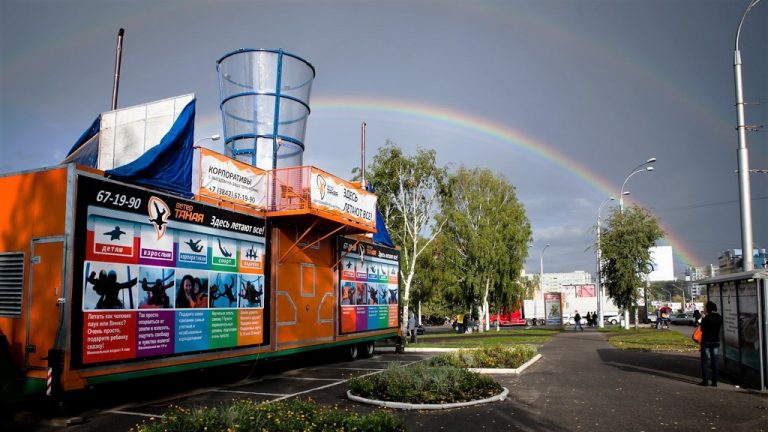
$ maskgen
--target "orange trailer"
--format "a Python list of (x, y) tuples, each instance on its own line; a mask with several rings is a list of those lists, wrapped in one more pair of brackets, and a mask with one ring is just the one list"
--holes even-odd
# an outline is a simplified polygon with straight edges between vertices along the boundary
[(373, 354), (374, 341), (398, 336), (398, 295), (399, 251), (372, 243), (364, 234), (376, 230), (368, 211), (346, 204), (340, 211), (327, 197), (343, 193), (349, 203), (374, 199), (352, 185), (311, 167), (298, 167), (268, 172), (267, 207), (258, 210), (202, 197), (188, 199), (107, 179), (99, 171), (70, 164), (0, 177), (0, 185), (6, 198), (0, 212), (0, 395), (3, 401), (43, 394), (53, 395), (107, 382), (215, 366), (318, 349), (344, 348), (351, 357)]

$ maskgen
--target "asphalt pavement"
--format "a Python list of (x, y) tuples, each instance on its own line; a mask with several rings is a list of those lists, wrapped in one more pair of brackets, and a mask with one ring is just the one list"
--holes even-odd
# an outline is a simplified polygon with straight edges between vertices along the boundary
[[(587, 329), (583, 332), (567, 331), (556, 335), (541, 348), (542, 358), (519, 375), (496, 375), (496, 379), (510, 391), (508, 400), (476, 406), (438, 411), (394, 411), (405, 420), (409, 430), (478, 432), (483, 431), (672, 431), (768, 431), (768, 393), (758, 393), (739, 388), (725, 377), (718, 387), (699, 387), (700, 373), (698, 353), (667, 353), (617, 350), (608, 343), (606, 334)], [(25, 422), (24, 430), (69, 431), (127, 430), (141, 419), (138, 415), (158, 414), (171, 403), (194, 406), (224, 403), (234, 395), (267, 401), (276, 397), (309, 397), (322, 404), (333, 405), (364, 413), (378, 408), (351, 402), (345, 397), (348, 376), (384, 369), (389, 362), (411, 363), (427, 358), (432, 354), (407, 352), (404, 354), (384, 353), (353, 362), (325, 362), (293, 369), (279, 361), (280, 369), (258, 379), (200, 389), (176, 396), (174, 400), (126, 402), (123, 406), (83, 412), (83, 423), (65, 428), (46, 423)], [(681, 326), (668, 331), (689, 332)]]
[(557, 431), (761, 431), (768, 430), (768, 395), (751, 392), (735, 386), (726, 379), (715, 388), (697, 386), (700, 379), (699, 353), (667, 353), (617, 350), (608, 343), (606, 334), (588, 328), (583, 332), (566, 331), (557, 335), (541, 349), (542, 358), (519, 376), (497, 376), (498, 381), (510, 390), (510, 398), (503, 402), (439, 413), (404, 413), (410, 429), (471, 431), (492, 430)]

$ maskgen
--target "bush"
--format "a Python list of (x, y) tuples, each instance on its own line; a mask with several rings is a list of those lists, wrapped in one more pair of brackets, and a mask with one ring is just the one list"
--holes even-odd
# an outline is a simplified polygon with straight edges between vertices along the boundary
[(524, 345), (502, 346), (499, 345), (482, 347), (474, 350), (460, 350), (456, 352), (442, 354), (434, 357), (428, 362), (432, 366), (449, 366), (468, 368), (518, 368), (537, 354), (537, 349), (532, 346)]
[(405, 431), (404, 422), (388, 412), (379, 411), (366, 415), (361, 415), (333, 408), (324, 408), (311, 401), (294, 400), (260, 404), (250, 400), (235, 400), (229, 405), (210, 408), (201, 408), (191, 409), (175, 406), (166, 413), (165, 417), (146, 421), (136, 427), (138, 432), (162, 432), (229, 431), (308, 431), (317, 432), (332, 431), (391, 432)]
[(429, 364), (419, 364), (405, 367), (392, 364), (380, 374), (354, 378), (349, 383), (349, 389), (352, 394), (371, 399), (400, 402), (438, 404), (442, 403), (463, 402), (491, 397), (499, 394), (503, 388), (490, 377), (471, 372), (465, 369), (452, 366), (436, 366)]

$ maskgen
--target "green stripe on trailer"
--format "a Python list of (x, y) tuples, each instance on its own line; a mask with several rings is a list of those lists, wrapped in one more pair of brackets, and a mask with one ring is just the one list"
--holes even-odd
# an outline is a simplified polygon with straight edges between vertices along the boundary
[(86, 381), (90, 384), (100, 384), (126, 380), (180, 372), (196, 369), (214, 367), (289, 355), (310, 351), (325, 349), (371, 341), (375, 341), (397, 336), (397, 333), (388, 334), (318, 345), (252, 354), (214, 360), (210, 360), (177, 365), (154, 368), (144, 370), (89, 377)]
[(44, 396), (47, 388), (47, 383), (45, 379), (29, 378), (24, 378), (6, 382), (2, 382), (2, 388), (0, 388), (0, 400), (3, 403), (19, 402), (27, 400), (31, 397)]

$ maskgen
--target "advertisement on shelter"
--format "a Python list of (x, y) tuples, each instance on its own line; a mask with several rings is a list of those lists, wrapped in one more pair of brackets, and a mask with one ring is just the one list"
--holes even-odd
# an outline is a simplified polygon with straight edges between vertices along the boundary
[(338, 239), (339, 263), (340, 333), (345, 334), (399, 327), (398, 326), (399, 287), (398, 283), (399, 265), (399, 250), (344, 237)]
[(266, 344), (264, 327), (268, 310), (265, 300), (268, 296), (264, 275), (265, 261), (265, 220), (154, 192), (80, 175), (78, 182), (76, 209), (74, 299), (81, 313), (73, 313), (73, 328), (82, 328), (82, 335), (73, 335), (73, 341), (82, 345), (82, 350), (74, 349), (74, 363), (87, 366), (118, 361), (127, 361), (218, 349)]
[(723, 320), (724, 349), (726, 358), (739, 362), (739, 324), (738, 317), (737, 294), (736, 287), (734, 282), (727, 282), (723, 284), (721, 293), (722, 297), (722, 306), (721, 313)]

